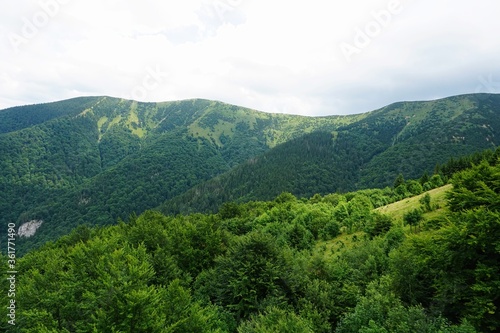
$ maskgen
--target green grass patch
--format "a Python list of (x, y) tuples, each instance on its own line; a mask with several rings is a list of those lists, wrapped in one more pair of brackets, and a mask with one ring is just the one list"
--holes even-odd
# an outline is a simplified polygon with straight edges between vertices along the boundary
[(103, 126), (107, 121), (108, 123), (108, 117), (104, 116), (102, 117), (98, 120), (98, 124), (97, 122), (99, 132), (100, 132)]
[(363, 240), (366, 234), (363, 232), (356, 232), (351, 234), (343, 233), (336, 237), (330, 240), (324, 241), (317, 241), (315, 245), (314, 252), (321, 252), (325, 254), (325, 256), (332, 257), (338, 256), (341, 252), (347, 249), (351, 249), (355, 244)]
[(404, 214), (410, 211), (421, 207), (420, 199), (427, 193), (431, 196), (431, 207), (438, 207), (438, 208), (424, 214), (424, 219), (432, 219), (441, 216), (446, 210), (447, 201), (446, 200), (446, 192), (452, 188), (452, 184), (450, 184), (431, 190), (420, 195), (405, 199), (376, 209), (379, 212), (389, 216), (397, 223), (402, 223)]
[(131, 131), (132, 133), (140, 138), (144, 137), (144, 135), (148, 132), (143, 128), (141, 127), (139, 119), (137, 112), (138, 102), (134, 101), (131, 106), (129, 115), (127, 121), (127, 126)]

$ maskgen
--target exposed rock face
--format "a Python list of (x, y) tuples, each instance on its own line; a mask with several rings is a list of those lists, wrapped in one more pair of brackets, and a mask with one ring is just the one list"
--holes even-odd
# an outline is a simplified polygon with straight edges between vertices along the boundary
[(21, 225), (18, 230), (18, 234), (20, 237), (24, 237), (28, 238), (34, 235), (39, 227), (42, 225), (43, 221), (41, 220), (32, 220)]

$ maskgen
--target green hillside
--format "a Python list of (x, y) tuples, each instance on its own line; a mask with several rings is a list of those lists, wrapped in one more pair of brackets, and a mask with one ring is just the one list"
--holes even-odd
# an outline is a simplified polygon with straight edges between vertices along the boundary
[(70, 116), (76, 116), (83, 110), (96, 104), (100, 97), (81, 97), (58, 102), (15, 107), (3, 110), (0, 111), (0, 133), (7, 133), (31, 127), (59, 117)]
[(380, 213), (391, 217), (394, 222), (402, 224), (404, 215), (409, 212), (415, 209), (420, 209), (422, 205), (420, 201), (425, 195), (429, 195), (431, 200), (431, 205), (436, 208), (424, 214), (424, 218), (429, 219), (435, 218), (445, 214), (447, 210), (446, 203), (447, 205), (446, 195), (452, 186), (449, 184), (435, 189), (433, 189), (416, 196), (408, 198), (377, 208), (376, 211)]
[(414, 178), (419, 177), (424, 169), (431, 171), (434, 166), (454, 157), (471, 154), (479, 148), (483, 149), (492, 148), (498, 146), (498, 131), (500, 127), (500, 95), (484, 94), (457, 96), (435, 101), (416, 103), (397, 103), (382, 109), (364, 121), (367, 125), (361, 123), (351, 125), (356, 131), (363, 132), (363, 126), (369, 126), (374, 123), (384, 123), (388, 118), (405, 119), (404, 127), (393, 137), (390, 146), (367, 163), (360, 174), (358, 187), (372, 187), (381, 184), (389, 185), (393, 180), (393, 174), (403, 173), (406, 178)]
[[(374, 207), (396, 200), (402, 188), (413, 189), (416, 181), (397, 182), (394, 189), (365, 190), (343, 194), (316, 195), (309, 199), (300, 199), (284, 192), (273, 200), (241, 204), (225, 203), (217, 214), (165, 216), (158, 212), (149, 211), (113, 226), (91, 228), (80, 226), (70, 234), (29, 253), (16, 261), (16, 328), (21, 332), (235, 332), (334, 332), (338, 333), (383, 332), (391, 333), (412, 332), (472, 333), (497, 331), (500, 324), (500, 252), (500, 159), (490, 157), (471, 168), (456, 173), (451, 180), (452, 186), (437, 189), (430, 195), (440, 200), (445, 189), (448, 210), (444, 211), (440, 223), (410, 229), (375, 211)], [(392, 214), (415, 207), (414, 197), (384, 209)], [(8, 293), (0, 293), (0, 303), (9, 304)], [(3, 278), (0, 283), (4, 291), (9, 288), (9, 280)], [(3, 332), (12, 327), (5, 320), (0, 323)], [(2, 306), (0, 315), (5, 318), (10, 310)]]
[(340, 126), (335, 131), (310, 133), (296, 139), (288, 141), (261, 155), (251, 159), (222, 175), (196, 186), (185, 193), (161, 205), (159, 209), (167, 213), (216, 211), (220, 204), (229, 201), (268, 200), (285, 190), (299, 197), (309, 197), (316, 193), (323, 194), (339, 191), (344, 192), (367, 188), (391, 186), (399, 173), (408, 178), (419, 178), (425, 171), (432, 173), (436, 165), (445, 163), (452, 157), (469, 155), (479, 150), (496, 147), (500, 128), (500, 95), (466, 95), (428, 102), (413, 102), (397, 103), (382, 109), (368, 113), (353, 123)]
[(195, 100), (161, 103), (142, 103), (105, 97), (92, 97), (32, 106), (21, 107), (0, 111), (0, 117), (5, 120), (5, 133), (0, 135), (0, 209), (3, 213), (0, 219), (2, 226), (13, 221), (19, 226), (30, 221), (44, 221), (35, 237), (19, 240), (20, 251), (67, 233), (78, 224), (114, 224), (119, 217), (124, 219), (134, 212), (139, 213), (181, 193), (201, 182), (212, 178), (280, 143), (309, 131), (326, 128), (330, 130), (361, 118), (363, 116), (346, 116), (319, 118), (269, 114), (213, 101)]
[(219, 102), (198, 99), (163, 103), (144, 103), (107, 97), (88, 97), (53, 103), (15, 108), (0, 111), (2, 123), (0, 141), (0, 225), (14, 222), (19, 226), (31, 221), (43, 221), (33, 237), (19, 239), (19, 247), (21, 252), (67, 233), (79, 224), (103, 225), (116, 223), (118, 218), (126, 219), (133, 212), (140, 214), (147, 209), (160, 206), (166, 212), (216, 211), (226, 201), (269, 200), (285, 190), (299, 197), (377, 187), (389, 187), (400, 172), (406, 178), (418, 178), (426, 171), (432, 173), (436, 165), (445, 163), (450, 157), (465, 155), (484, 149), (496, 147), (500, 131), (500, 95), (477, 94), (452, 97), (436, 101), (397, 103), (376, 111), (350, 116), (308, 117), (265, 113)]

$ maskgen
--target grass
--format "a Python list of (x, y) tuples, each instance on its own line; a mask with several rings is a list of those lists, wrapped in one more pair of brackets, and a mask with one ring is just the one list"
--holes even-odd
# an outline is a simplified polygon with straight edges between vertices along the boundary
[(102, 137), (102, 129), (103, 125), (107, 123), (108, 122), (108, 118), (105, 116), (104, 116), (100, 118), (97, 124), (98, 128), (99, 137), (98, 140), (100, 141)]
[(356, 243), (362, 240), (365, 235), (365, 232), (358, 232), (350, 234), (343, 233), (333, 239), (325, 241), (318, 241), (315, 246), (315, 252), (319, 253), (323, 253), (327, 256), (331, 258), (332, 257), (338, 256), (341, 250), (348, 249), (352, 248)]
[[(315, 117), (259, 112), (249, 109), (232, 106), (217, 102), (213, 102), (209, 107), (204, 110), (203, 115), (194, 121), (189, 127), (189, 133), (195, 137), (202, 137), (215, 142), (218, 146), (222, 146), (220, 139), (221, 134), (232, 138), (237, 129), (236, 128), (238, 124), (245, 123), (251, 130), (255, 130), (260, 122), (268, 123), (262, 134), (268, 147), (272, 148), (294, 137), (326, 128), (333, 130), (339, 127), (356, 122), (368, 116), (368, 114), (349, 115), (343, 116)], [(204, 118), (208, 119), (216, 117), (218, 121), (208, 121), (214, 126), (207, 126), (203, 124)]]
[(108, 117), (104, 116), (100, 118), (98, 122), (98, 128), (99, 132), (100, 132), (103, 125), (108, 121)]
[[(431, 190), (420, 195), (409, 198), (381, 207), (377, 208), (376, 211), (390, 216), (395, 224), (402, 224), (404, 214), (414, 209), (421, 207), (420, 199), (427, 193), (431, 196), (431, 205), (434, 209), (430, 212), (427, 212), (423, 214), (425, 220), (431, 220), (441, 216), (448, 210), (447, 205), (446, 194), (453, 186), (449, 184), (444, 186)], [(333, 257), (338, 256), (341, 250), (350, 249), (358, 242), (363, 240), (366, 235), (364, 232), (360, 231), (352, 234), (347, 233), (343, 233), (331, 240), (325, 241), (318, 241), (315, 246), (315, 251), (318, 253), (322, 253), (329, 257)], [(405, 228), (406, 232), (411, 231), (407, 225)]]
[(137, 112), (138, 102), (134, 101), (131, 106), (129, 116), (127, 120), (127, 125), (129, 129), (130, 129), (132, 133), (140, 138), (144, 137), (147, 133), (145, 129), (140, 126), (140, 123)]
[(208, 127), (202, 127), (199, 123), (199, 119), (193, 123), (193, 124), (189, 126), (189, 133), (197, 137), (202, 137), (212, 141), (212, 138), (219, 147), (223, 146), (220, 140), (221, 134), (232, 138), (234, 134), (236, 124), (221, 120), (218, 120), (217, 124), (214, 126), (214, 130)]
[(422, 207), (419, 201), (427, 192), (431, 197), (431, 207), (438, 207), (430, 212), (424, 213), (424, 219), (430, 219), (435, 218), (443, 214), (446, 209), (447, 202), (446, 201), (446, 192), (453, 187), (449, 184), (444, 186), (431, 190), (420, 195), (402, 200), (376, 209), (379, 212), (389, 216), (397, 223), (402, 223), (404, 214), (410, 211)]

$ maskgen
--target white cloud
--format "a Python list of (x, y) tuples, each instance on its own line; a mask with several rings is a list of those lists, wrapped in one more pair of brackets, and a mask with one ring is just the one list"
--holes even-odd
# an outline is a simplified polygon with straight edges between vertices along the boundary
[[(500, 67), (496, 58), (500, 50), (495, 34), (500, 28), (500, 22), (496, 17), (500, 9), (500, 3), (493, 0), (464, 1), (364, 0), (342, 3), (323, 0), (300, 1), (228, 0), (141, 1), (95, 0), (32, 0), (9, 3), (9, 10), (0, 13), (0, 108), (23, 104), (51, 101), (82, 95), (108, 95), (120, 97), (135, 95), (149, 101), (159, 101), (197, 97), (220, 100), (265, 111), (318, 115), (363, 112), (400, 100), (426, 99), (476, 91), (482, 77), (500, 81)], [(353, 45), (358, 49), (348, 62), (340, 47), (342, 43)], [(151, 70), (161, 71), (162, 79), (153, 82), (147, 78)], [(366, 45), (359, 45), (359, 31), (370, 34)], [(12, 44), (13, 40), (18, 43), (16, 51)]]

